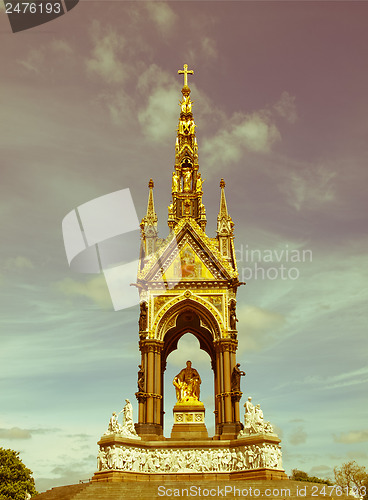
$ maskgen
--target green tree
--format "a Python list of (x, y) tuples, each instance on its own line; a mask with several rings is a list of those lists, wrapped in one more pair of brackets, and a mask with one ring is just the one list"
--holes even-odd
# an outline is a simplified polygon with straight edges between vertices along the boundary
[(297, 469), (293, 469), (291, 478), (292, 480), (301, 481), (308, 481), (308, 474), (305, 472)]
[(316, 483), (320, 483), (324, 484), (331, 485), (331, 482), (328, 480), (322, 479), (314, 476), (310, 476), (305, 472), (297, 469), (293, 469), (291, 478), (292, 480), (301, 481), (311, 482)]
[(34, 479), (32, 476), (32, 471), (25, 466), (19, 457), (19, 452), (8, 449), (0, 448), (0, 500), (25, 500), (27, 493), (32, 496), (37, 494), (35, 487)]
[(364, 493), (364, 488), (368, 487), (368, 475), (365, 466), (359, 466), (355, 461), (351, 461), (343, 464), (340, 468), (336, 467), (335, 466), (334, 471), (335, 480), (336, 484), (342, 488), (346, 488), (349, 490), (352, 488), (357, 490), (364, 498), (368, 498), (366, 490)]

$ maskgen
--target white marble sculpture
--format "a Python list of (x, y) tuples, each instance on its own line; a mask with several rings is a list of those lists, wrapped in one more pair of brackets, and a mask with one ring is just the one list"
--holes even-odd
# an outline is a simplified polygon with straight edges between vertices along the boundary
[[(136, 432), (134, 427), (133, 416), (133, 409), (129, 399), (125, 399), (126, 403), (123, 409), (119, 413), (113, 412), (108, 425), (108, 428), (104, 435), (108, 435), (115, 434), (134, 439), (141, 439)], [(123, 422), (122, 426), (118, 421), (118, 418), (121, 413), (123, 413)]]
[(133, 410), (132, 405), (129, 400), (130, 399), (125, 399), (126, 403), (122, 411), (123, 413), (123, 422), (121, 434), (126, 437), (132, 437), (130, 438), (140, 439), (140, 438), (135, 430), (134, 426), (133, 417)]
[(232, 472), (266, 467), (273, 469), (282, 469), (281, 450), (277, 445), (268, 444), (248, 445), (237, 449), (233, 448), (195, 449), (149, 449), (120, 445), (114, 445), (100, 448), (98, 459), (98, 470), (117, 470), (148, 473), (210, 472)]
[(265, 422), (264, 419), (263, 412), (259, 404), (255, 406), (253, 405), (251, 396), (248, 399), (244, 405), (245, 410), (244, 421), (244, 429), (240, 431), (238, 436), (254, 434), (274, 434), (273, 428), (270, 422)]

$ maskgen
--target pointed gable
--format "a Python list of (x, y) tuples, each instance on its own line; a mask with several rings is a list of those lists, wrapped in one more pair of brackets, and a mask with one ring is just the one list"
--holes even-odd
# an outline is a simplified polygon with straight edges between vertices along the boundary
[(154, 253), (138, 276), (138, 281), (159, 281), (157, 280), (184, 282), (188, 281), (229, 280), (236, 278), (237, 274), (231, 266), (218, 250), (215, 243), (208, 237), (195, 221), (189, 218), (180, 221), (160, 248), (158, 252)]

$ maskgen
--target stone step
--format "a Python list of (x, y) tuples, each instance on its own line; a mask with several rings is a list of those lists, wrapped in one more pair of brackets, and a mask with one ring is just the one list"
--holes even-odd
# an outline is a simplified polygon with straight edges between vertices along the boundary
[(336, 490), (327, 485), (287, 480), (257, 481), (243, 480), (227, 482), (202, 481), (198, 482), (194, 481), (159, 482), (153, 481), (90, 483), (79, 485), (61, 487), (52, 489), (33, 498), (37, 500), (124, 500), (128, 499), (151, 500), (173, 498), (189, 498), (234, 499), (245, 498), (249, 499), (262, 497), (272, 500), (313, 500), (317, 498), (323, 498), (327, 500), (344, 500), (351, 497), (344, 495), (339, 495)]
[(81, 484), (76, 484), (58, 487), (52, 488), (52, 489), (40, 494), (32, 498), (37, 498), (37, 500), (69, 500), (73, 498), (77, 494), (84, 490), (84, 489), (90, 485), (90, 483), (79, 483)]

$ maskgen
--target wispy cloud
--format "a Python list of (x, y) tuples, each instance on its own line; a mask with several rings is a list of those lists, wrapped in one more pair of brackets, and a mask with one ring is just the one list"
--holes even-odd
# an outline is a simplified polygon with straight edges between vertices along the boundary
[(216, 59), (218, 54), (217, 48), (216, 45), (216, 41), (212, 38), (206, 36), (202, 39), (201, 44), (201, 48), (204, 56), (208, 59)]
[(296, 105), (295, 102), (296, 99), (295, 96), (291, 96), (286, 90), (281, 95), (280, 99), (273, 105), (273, 108), (277, 113), (279, 115), (287, 121), (292, 124), (296, 122), (298, 118)]
[(71, 278), (67, 278), (55, 283), (56, 289), (67, 296), (71, 297), (75, 296), (86, 297), (104, 309), (111, 309), (112, 305), (110, 296), (103, 273), (101, 274), (83, 281), (79, 281)]
[(319, 166), (301, 171), (296, 171), (288, 172), (285, 179), (278, 185), (279, 189), (286, 197), (287, 202), (299, 212), (302, 208), (315, 209), (335, 199), (335, 187), (333, 181), (337, 173), (324, 166)]
[(204, 140), (201, 150), (205, 156), (205, 161), (219, 166), (231, 162), (237, 162), (246, 151), (261, 153), (269, 153), (274, 143), (281, 139), (281, 135), (277, 127), (273, 122), (269, 114), (263, 111), (248, 114), (236, 113), (222, 129), (214, 136)]
[(173, 10), (168, 3), (157, 1), (155, 2), (147, 2), (144, 4), (150, 18), (154, 23), (159, 32), (164, 35), (167, 35), (171, 33), (176, 23), (177, 17)]
[(239, 324), (238, 328), (239, 332), (239, 347), (241, 352), (248, 351), (256, 351), (271, 345), (278, 340), (278, 331), (285, 323), (285, 317), (279, 313), (251, 305), (242, 306), (238, 311), (238, 316)]
[(173, 139), (173, 131), (177, 127), (178, 115), (178, 98), (177, 85), (172, 75), (168, 74), (155, 64), (151, 64), (140, 76), (138, 80), (138, 89), (142, 95), (143, 104), (140, 108), (138, 114), (138, 120), (146, 137), (153, 141), (162, 141)]
[(292, 432), (288, 439), (289, 443), (295, 446), (305, 443), (307, 439), (307, 434), (302, 426), (300, 426)]
[(238, 112), (234, 113), (231, 117), (221, 121), (222, 128), (214, 135), (205, 139), (201, 148), (201, 151), (205, 157), (205, 161), (213, 165), (221, 166), (230, 163), (235, 163), (241, 159), (247, 152), (259, 154), (267, 154), (271, 152), (275, 144), (281, 141), (281, 133), (277, 124), (277, 118), (282, 118), (293, 124), (297, 119), (297, 115), (295, 103), (295, 97), (291, 96), (288, 92), (283, 92), (279, 100), (272, 106), (268, 106), (252, 113)]
[(18, 63), (23, 66), (23, 67), (29, 71), (37, 73), (40, 73), (45, 59), (45, 55), (43, 50), (37, 49), (30, 49), (27, 56), (24, 60), (18, 60)]
[(293, 385), (299, 386), (307, 385), (305, 386), (311, 385), (315, 386), (315, 390), (325, 390), (338, 389), (343, 387), (347, 387), (355, 385), (366, 384), (368, 381), (368, 367), (364, 367), (359, 369), (348, 372), (342, 373), (332, 376), (323, 377), (318, 375), (310, 375), (306, 377), (301, 380), (294, 380), (289, 382), (288, 385)]
[(8, 258), (5, 262), (3, 268), (6, 270), (15, 270), (32, 269), (34, 268), (34, 264), (32, 262), (29, 258), (24, 256), (18, 255), (19, 256)]
[(110, 27), (102, 28), (99, 21), (94, 21), (91, 28), (91, 35), (94, 43), (94, 47), (92, 51), (91, 57), (87, 59), (85, 63), (87, 69), (90, 74), (96, 74), (102, 78), (106, 83), (115, 84), (120, 84), (124, 82), (127, 77), (127, 71), (120, 57), (124, 49), (125, 43), (125, 38)]
[(17, 427), (7, 428), (0, 428), (0, 438), (7, 440), (18, 440), (31, 439), (33, 434), (38, 434), (55, 433), (59, 429), (24, 429)]
[(352, 431), (344, 433), (341, 433), (339, 436), (335, 435), (333, 437), (334, 441), (338, 443), (344, 443), (348, 444), (359, 443), (363, 442), (368, 441), (368, 430), (362, 430), (360, 431)]

